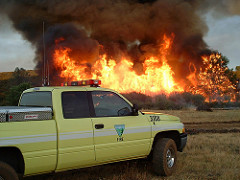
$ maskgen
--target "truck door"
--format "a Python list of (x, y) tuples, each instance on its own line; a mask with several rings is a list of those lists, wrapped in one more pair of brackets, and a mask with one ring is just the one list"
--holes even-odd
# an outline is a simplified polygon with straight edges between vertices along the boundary
[(93, 120), (94, 137), (96, 156), (96, 160), (99, 162), (103, 162), (144, 156), (148, 154), (150, 150), (151, 128), (148, 120), (141, 115), (135, 116), (132, 115), (132, 110), (131, 105), (120, 96), (114, 92), (106, 91), (92, 91), (91, 94), (95, 116), (92, 120)]
[(57, 171), (87, 166), (95, 163), (95, 153), (94, 149), (93, 136), (92, 121), (90, 117), (89, 109), (89, 105), (86, 90), (85, 92), (83, 87), (83, 91), (69, 91), (61, 92), (61, 90), (55, 89), (56, 93), (52, 93), (55, 95), (53, 101), (57, 107), (54, 109), (58, 109), (58, 112), (56, 112), (56, 116), (58, 129), (58, 160)]

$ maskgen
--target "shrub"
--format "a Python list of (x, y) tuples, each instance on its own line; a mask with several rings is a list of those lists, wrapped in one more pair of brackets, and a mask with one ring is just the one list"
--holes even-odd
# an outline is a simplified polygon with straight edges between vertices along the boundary
[(159, 95), (155, 97), (155, 101), (154, 108), (157, 109), (181, 109), (183, 108), (183, 104), (182, 103), (178, 103), (179, 101), (180, 100), (176, 97), (178, 96), (172, 95), (171, 99), (164, 94), (160, 94), (162, 95)]
[(19, 99), (23, 91), (31, 87), (30, 83), (22, 83), (17, 86), (14, 86), (10, 88), (10, 90), (6, 93), (6, 97), (7, 105), (13, 106), (17, 106), (19, 101)]
[(147, 109), (151, 109), (153, 106), (152, 97), (139, 93), (135, 92), (130, 92), (132, 93), (123, 94), (123, 96), (127, 98), (131, 103), (136, 104), (138, 105), (139, 109), (143, 109), (141, 108)]

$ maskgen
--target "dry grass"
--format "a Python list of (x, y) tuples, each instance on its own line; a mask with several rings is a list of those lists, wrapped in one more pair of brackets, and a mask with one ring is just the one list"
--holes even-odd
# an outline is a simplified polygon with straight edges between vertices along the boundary
[(188, 144), (185, 150), (179, 157), (178, 169), (175, 175), (166, 179), (232, 179), (230, 180), (236, 179), (240, 179), (240, 133), (236, 133), (232, 134), (230, 133), (228, 134), (206, 134), (194, 135), (189, 137)]
[(0, 80), (6, 80), (11, 78), (12, 76), (12, 72), (1, 72), (0, 75)]
[(223, 122), (236, 121), (240, 121), (240, 110), (215, 110), (212, 112), (201, 111), (191, 110), (150, 110), (154, 112), (159, 112), (168, 114), (180, 117), (182, 121), (182, 122), (186, 123), (191, 122)]
[(26, 178), (26, 180), (90, 180), (175, 180), (190, 179), (188, 180), (205, 179), (227, 179), (236, 180), (240, 179), (240, 133), (230, 133), (226, 134), (202, 134), (189, 136), (188, 143), (183, 153), (178, 153), (178, 164), (177, 171), (170, 177), (159, 177), (152, 173), (151, 168), (151, 163), (146, 160), (137, 160), (117, 163), (71, 171), (49, 175), (38, 176)]

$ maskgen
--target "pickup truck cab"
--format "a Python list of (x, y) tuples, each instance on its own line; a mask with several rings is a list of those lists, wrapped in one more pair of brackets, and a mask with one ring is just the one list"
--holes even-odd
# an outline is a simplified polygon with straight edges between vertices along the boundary
[(98, 87), (96, 81), (93, 82), (94, 87), (86, 86), (41, 87), (32, 88), (24, 91), (19, 101), (19, 107), (0, 107), (0, 179), (9, 180), (14, 180), (21, 176), (30, 176), (30, 175), (62, 171), (92, 166), (120, 161), (147, 157), (151, 154), (154, 172), (159, 175), (171, 175), (174, 171), (176, 167), (177, 151), (182, 151), (187, 141), (187, 136), (184, 130), (184, 126), (177, 117), (159, 113), (144, 113), (140, 111), (124, 97), (120, 94), (112, 90)]

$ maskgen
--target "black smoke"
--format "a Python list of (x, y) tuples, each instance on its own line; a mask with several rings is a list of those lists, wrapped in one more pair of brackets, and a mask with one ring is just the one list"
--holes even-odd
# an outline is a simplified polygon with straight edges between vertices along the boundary
[[(2, 13), (6, 13), (12, 22), (15, 28), (29, 41), (37, 48), (35, 61), (37, 62), (36, 68), (41, 70), (43, 49), (42, 40), (42, 23), (44, 20), (45, 26), (46, 57), (49, 61), (51, 69), (50, 70), (54, 77), (58, 77), (58, 70), (51, 66), (53, 51), (56, 45), (55, 40), (63, 36), (64, 40), (59, 42), (58, 46), (70, 47), (72, 50), (70, 55), (80, 64), (87, 59), (89, 70), (94, 62), (98, 59), (99, 54), (103, 53), (107, 53), (108, 58), (113, 58), (119, 60), (122, 55), (128, 56), (133, 60), (135, 72), (142, 73), (142, 62), (149, 56), (158, 52), (165, 33), (168, 37), (174, 34), (174, 42), (171, 51), (168, 56), (169, 62), (179, 80), (184, 80), (190, 72), (189, 67), (190, 62), (196, 65), (197, 69), (202, 63), (201, 56), (211, 52), (203, 39), (208, 30), (207, 25), (201, 17), (202, 14), (212, 10), (216, 12), (216, 16), (223, 15), (231, 15), (240, 14), (240, 4), (238, 0), (214, 0), (210, 1), (206, 0), (73, 0), (69, 1), (55, 0), (0, 0), (0, 9)], [(103, 45), (103, 49), (99, 49), (99, 45)]]

